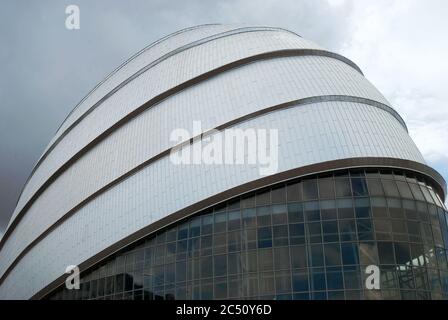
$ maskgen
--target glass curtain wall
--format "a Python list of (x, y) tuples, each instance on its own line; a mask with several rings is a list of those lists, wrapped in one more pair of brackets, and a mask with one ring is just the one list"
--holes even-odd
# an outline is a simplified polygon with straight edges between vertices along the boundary
[[(243, 195), (188, 218), (128, 247), (82, 274), (80, 290), (58, 289), (47, 298), (54, 299), (130, 299), (143, 300), (180, 299), (380, 299), (446, 299), (448, 295), (448, 272), (446, 247), (448, 243), (447, 212), (441, 200), (429, 182), (415, 173), (393, 170), (356, 169), (329, 173), (301, 178)], [(371, 264), (380, 268), (380, 290), (366, 290), (366, 268)]]

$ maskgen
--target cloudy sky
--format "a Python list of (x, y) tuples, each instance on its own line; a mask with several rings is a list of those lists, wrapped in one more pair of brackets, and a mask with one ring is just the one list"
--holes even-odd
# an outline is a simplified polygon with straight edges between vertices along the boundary
[[(166, 0), (138, 1), (113, 1), (109, 0), (83, 1), (32, 1), (2, 0), (0, 6), (0, 236), (14, 208), (19, 192), (37, 159), (66, 115), (87, 92), (123, 61), (142, 48), (161, 37), (182, 28), (205, 23), (245, 23), (287, 28), (349, 58), (359, 65), (368, 79), (385, 95), (406, 121), (411, 135), (430, 165), (434, 167), (447, 179), (448, 175), (448, 60), (448, 1), (444, 0), (327, 0), (247, 1), (241, 0), (219, 1), (170, 1)], [(65, 7), (70, 4), (77, 4), (81, 12), (81, 29), (71, 32), (65, 28)]]

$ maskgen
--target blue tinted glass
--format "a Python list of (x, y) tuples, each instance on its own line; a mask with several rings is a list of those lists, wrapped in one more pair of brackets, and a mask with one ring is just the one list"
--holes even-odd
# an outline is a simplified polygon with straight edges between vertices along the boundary
[(326, 266), (336, 266), (341, 264), (341, 256), (340, 247), (338, 243), (334, 244), (325, 244), (324, 246), (325, 258), (325, 262)]
[(312, 180), (304, 180), (303, 183), (303, 194), (304, 200), (309, 200), (318, 199), (318, 192), (317, 181), (314, 179), (310, 179)]
[(324, 263), (323, 250), (322, 245), (311, 245), (310, 248), (309, 253), (309, 257), (310, 265), (314, 267), (319, 267), (324, 265)]
[(201, 222), (200, 218), (195, 218), (190, 224), (189, 236), (191, 237), (195, 237), (200, 235), (200, 232)]
[(294, 273), (293, 276), (293, 291), (298, 292), (303, 291), (307, 291), (309, 290), (308, 285), (308, 274), (304, 273)]
[(178, 240), (184, 239), (188, 237), (188, 225), (183, 225), (178, 228), (178, 237), (177, 235)]
[(344, 280), (345, 288), (348, 289), (357, 289), (361, 288), (361, 279), (359, 270), (344, 270)]
[(307, 293), (297, 293), (293, 294), (293, 300), (308, 300), (310, 299), (309, 294), (309, 293), (305, 292)]
[(288, 204), (288, 217), (289, 223), (302, 222), (304, 221), (302, 204), (300, 203), (292, 203)]
[[(420, 181), (409, 182), (419, 191), (423, 201), (411, 200), (411, 189), (402, 194), (400, 185), (409, 183), (393, 180), (395, 173), (382, 175), (389, 181), (369, 177), (368, 189), (381, 188), (370, 194), (384, 194), (385, 198), (361, 196), (364, 186), (363, 170), (334, 178), (339, 181), (334, 191), (339, 197), (334, 200), (330, 177), (319, 175), (318, 188), (321, 195), (328, 198), (297, 202), (303, 195), (297, 196), (299, 183), (295, 188), (267, 190), (257, 198), (259, 206), (255, 207), (255, 193), (245, 195), (240, 205), (239, 198), (209, 209), (144, 239), (113, 256), (84, 277), (80, 292), (61, 291), (53, 293), (53, 297), (68, 299), (192, 299), (211, 298), (215, 299), (238, 298), (265, 299), (401, 299), (444, 299), (448, 294), (448, 267), (447, 252), (444, 246), (448, 241), (447, 216), (434, 193), (436, 189), (430, 189)], [(372, 264), (379, 265), (381, 272), (381, 291), (369, 292), (364, 291), (365, 267)], [(306, 180), (307, 198), (312, 197), (314, 180)], [(432, 204), (427, 202), (425, 191), (432, 197)], [(349, 190), (338, 190), (338, 185), (345, 185)], [(354, 196), (340, 196), (354, 193)]]
[(326, 300), (327, 298), (327, 293), (325, 292), (313, 292), (312, 295), (312, 300)]
[(299, 224), (293, 224), (289, 225), (289, 233), (290, 237), (299, 237), (305, 236), (304, 225), (305, 224), (301, 223)]
[(327, 272), (327, 282), (328, 290), (332, 290), (343, 289), (343, 279), (342, 272)]
[(227, 256), (225, 255), (217, 255), (219, 256), (214, 256), (214, 276), (222, 276), (227, 274)]
[(326, 290), (326, 280), (325, 273), (323, 272), (313, 272), (311, 276), (311, 288), (313, 291)]
[(346, 265), (350, 265), (359, 264), (358, 247), (359, 246), (355, 243), (342, 243), (341, 246), (343, 264)]
[(351, 181), (352, 186), (353, 196), (367, 196), (368, 194), (367, 190), (367, 186), (365, 178), (352, 178)]
[(270, 227), (262, 227), (257, 229), (258, 233), (258, 239), (271, 239), (272, 237), (272, 228)]

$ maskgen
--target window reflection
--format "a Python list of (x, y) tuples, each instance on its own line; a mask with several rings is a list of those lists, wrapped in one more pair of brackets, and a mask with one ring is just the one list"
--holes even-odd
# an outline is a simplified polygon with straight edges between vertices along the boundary
[[(170, 227), (117, 253), (100, 266), (82, 274), (81, 291), (58, 290), (49, 298), (80, 299), (133, 299), (140, 300), (183, 299), (219, 299), (236, 298), (259, 299), (441, 299), (448, 296), (448, 263), (446, 247), (448, 239), (447, 214), (434, 188), (420, 176), (399, 170), (364, 170), (356, 169), (291, 181), (235, 198)], [(379, 265), (381, 273), (381, 291), (371, 292), (364, 290), (365, 267), (372, 264)]]

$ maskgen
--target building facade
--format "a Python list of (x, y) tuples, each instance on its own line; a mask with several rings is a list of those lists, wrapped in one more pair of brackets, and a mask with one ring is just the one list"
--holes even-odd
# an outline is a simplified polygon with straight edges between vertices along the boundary
[[(6, 232), (0, 243), (0, 298), (5, 299), (439, 299), (448, 298), (448, 268), (446, 247), (448, 243), (447, 211), (445, 207), (446, 183), (436, 171), (428, 166), (408, 134), (405, 122), (352, 61), (284, 29), (230, 25), (203, 25), (178, 31), (155, 42), (130, 58), (93, 89), (69, 114), (42, 155), (23, 189)], [(267, 151), (278, 154), (275, 173), (261, 174), (259, 164), (174, 163), (171, 156), (178, 148), (204, 143), (220, 134), (212, 129), (275, 130), (279, 143)], [(78, 265), (81, 272), (81, 290), (65, 289), (66, 267)], [(367, 266), (379, 267), (379, 289), (366, 288)], [(187, 140), (175, 142), (169, 137), (180, 128), (193, 133)], [(202, 126), (200, 132), (195, 125), (199, 120)]]

